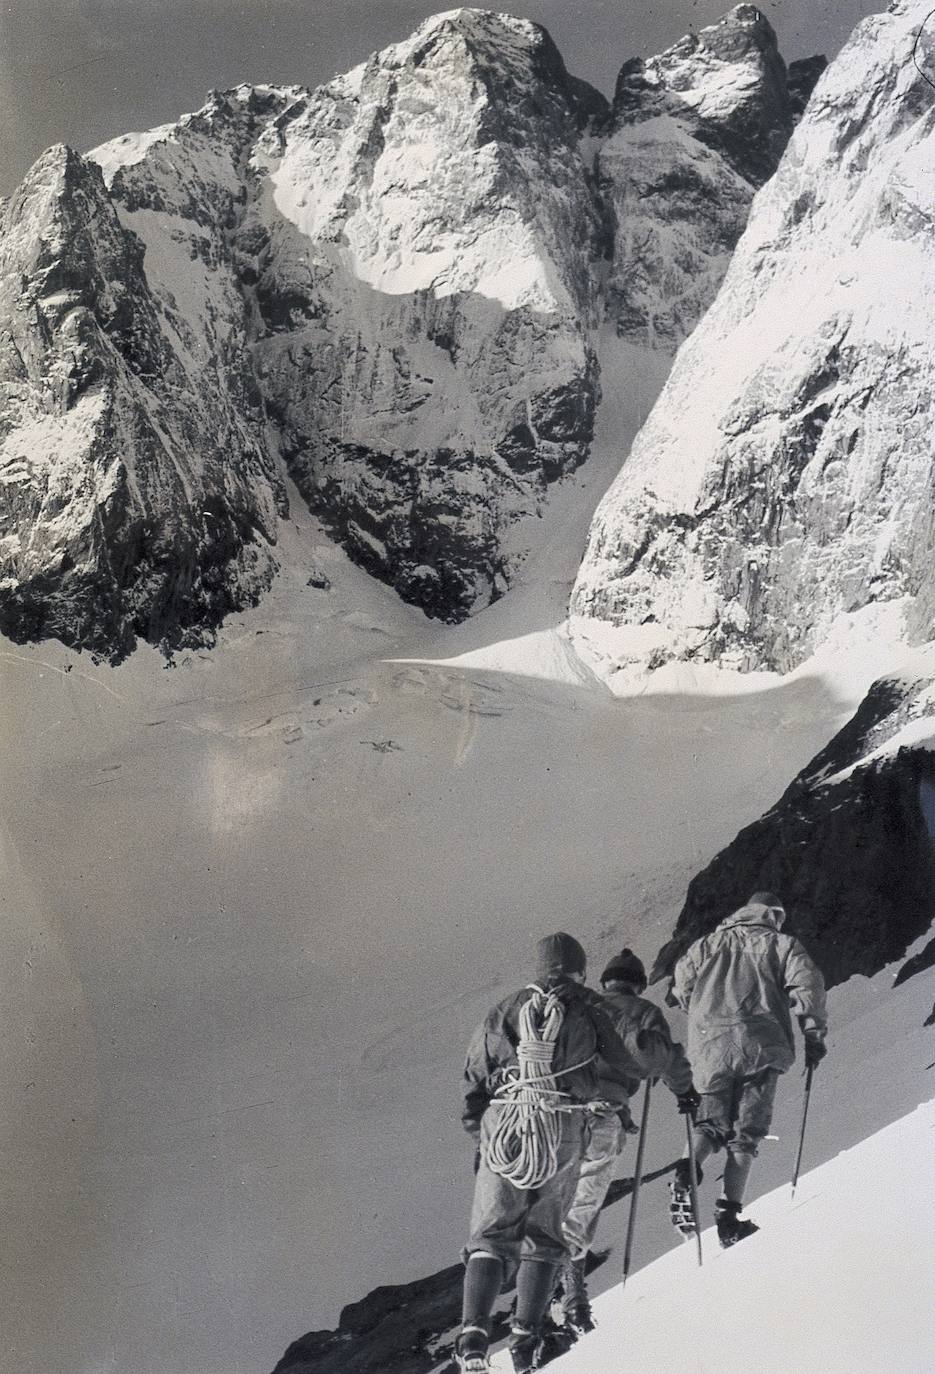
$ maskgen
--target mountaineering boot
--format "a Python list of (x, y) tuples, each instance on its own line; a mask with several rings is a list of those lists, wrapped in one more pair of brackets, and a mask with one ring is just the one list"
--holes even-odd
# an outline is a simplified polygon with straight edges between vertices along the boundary
[(568, 1258), (563, 1263), (561, 1272), (562, 1306), (565, 1324), (576, 1337), (594, 1329), (585, 1275), (586, 1256), (575, 1259)]
[(503, 1280), (503, 1262), (498, 1256), (482, 1251), (475, 1251), (469, 1256), (464, 1279), (461, 1331), (455, 1346), (455, 1365), (460, 1374), (487, 1374), (489, 1367), (487, 1356), (489, 1341), (489, 1320)]
[(541, 1369), (554, 1360), (567, 1353), (575, 1343), (576, 1334), (568, 1324), (559, 1325), (552, 1319), (551, 1315), (547, 1315), (542, 1322), (540, 1345), (536, 1355), (535, 1369)]
[(722, 1198), (716, 1202), (715, 1218), (718, 1236), (722, 1248), (728, 1248), (754, 1233), (759, 1229), (752, 1221), (740, 1218), (739, 1214), (743, 1204)]
[(489, 1365), (487, 1357), (488, 1343), (488, 1336), (486, 1331), (476, 1327), (468, 1327), (463, 1330), (457, 1339), (455, 1346), (455, 1360), (459, 1374), (489, 1374)]
[[(686, 1157), (677, 1162), (670, 1186), (670, 1218), (673, 1225), (684, 1238), (693, 1238), (696, 1233), (696, 1224), (692, 1207), (690, 1162)], [(703, 1176), (699, 1166), (696, 1171), (696, 1182), (701, 1183)]]
[(565, 1309), (565, 1322), (574, 1334), (576, 1338), (594, 1330), (595, 1326), (589, 1301), (584, 1299)]
[(539, 1367), (538, 1360), (542, 1343), (542, 1338), (539, 1330), (514, 1321), (509, 1341), (509, 1348), (515, 1374), (530, 1374)]

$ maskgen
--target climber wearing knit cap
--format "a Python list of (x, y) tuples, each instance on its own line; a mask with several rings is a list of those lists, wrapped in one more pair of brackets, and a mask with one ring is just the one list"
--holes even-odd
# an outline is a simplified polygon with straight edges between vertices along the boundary
[(562, 1224), (574, 1193), (584, 1144), (586, 1119), (593, 1110), (602, 1110), (598, 1058), (623, 1076), (632, 1065), (597, 996), (583, 987), (587, 956), (579, 942), (562, 931), (537, 942), (534, 980), (495, 1005), (472, 1037), (466, 1059), (463, 1122), (476, 1144), (476, 1181), (466, 1257), (462, 1328), (456, 1347), (457, 1366), (467, 1374), (486, 1371), (491, 1312), (508, 1268), (518, 1265), (516, 1309), (510, 1346), (516, 1374), (533, 1369), (557, 1270), (566, 1253)]
[(587, 1118), (585, 1146), (574, 1197), (564, 1223), (564, 1234), (569, 1251), (561, 1273), (562, 1305), (566, 1326), (579, 1334), (593, 1327), (585, 1278), (586, 1257), (628, 1133), (633, 1131), (627, 1104), (645, 1080), (661, 1078), (676, 1098), (680, 1112), (691, 1112), (699, 1099), (693, 1088), (691, 1068), (680, 1044), (674, 1042), (665, 1015), (656, 1005), (641, 995), (648, 984), (644, 965), (632, 950), (625, 948), (609, 961), (601, 976), (603, 1003), (630, 1058), (630, 1069), (622, 1076), (613, 1066), (600, 1062), (600, 1097), (620, 1105), (621, 1113)]

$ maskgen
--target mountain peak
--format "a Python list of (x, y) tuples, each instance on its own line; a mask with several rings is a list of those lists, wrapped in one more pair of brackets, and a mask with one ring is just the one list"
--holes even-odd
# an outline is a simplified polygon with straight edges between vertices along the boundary
[[(458, 70), (465, 59), (476, 71), (485, 85), (498, 80), (505, 88), (533, 83), (555, 91), (574, 109), (579, 123), (607, 114), (608, 102), (596, 89), (568, 73), (563, 58), (546, 28), (526, 18), (482, 8), (460, 7), (429, 16), (408, 39), (376, 53), (351, 76), (357, 76), (366, 71), (418, 70), (434, 66)], [(338, 79), (346, 84), (348, 78)]]
[[(594, 436), (606, 318), (620, 337), (669, 351), (708, 306), (746, 219), (753, 185), (702, 143), (723, 131), (704, 115), (704, 81), (723, 81), (727, 47), (742, 54), (750, 29), (766, 49), (772, 32), (748, 5), (724, 20), (707, 46), (693, 39), (695, 86), (686, 57), (662, 62), (687, 116), (610, 126), (605, 98), (570, 75), (547, 30), (527, 19), (471, 6), (428, 17), (416, 32), (318, 89), (243, 84), (210, 94), (201, 109), (149, 132), (125, 135), (95, 150), (89, 162), (67, 149), (48, 154), (17, 227), (19, 259), (6, 279), (7, 302), (39, 361), (22, 383), (15, 423), (29, 445), (45, 372), (58, 369), (65, 413), (113, 398), (114, 420), (92, 433), (104, 462), (112, 450), (125, 457), (118, 515), (105, 532), (111, 546), (85, 539), (86, 586), (113, 550), (130, 596), (106, 623), (96, 603), (73, 625), (65, 586), (59, 632), (73, 643), (127, 645), (138, 630), (171, 636), (178, 588), (163, 550), (180, 539), (185, 621), (212, 623), (223, 600), (238, 606), (258, 595), (271, 573), (282, 460), (305, 499), (359, 563), (432, 615), (458, 619), (501, 595), (537, 538), (535, 523), (550, 486), (588, 458)], [(20, 266), (31, 256), (42, 265), (41, 289), (55, 331), (26, 311)], [(83, 318), (89, 367), (73, 367), (68, 310), (76, 299), (91, 313)], [(149, 481), (172, 494), (146, 517), (134, 497)], [(74, 425), (62, 460), (81, 472), (87, 447)], [(10, 630), (29, 636), (36, 617), (15, 605)], [(754, 79), (739, 115), (751, 123), (760, 88)], [(21, 366), (0, 335), (0, 375)], [(107, 294), (97, 283), (131, 278), (133, 290)], [(645, 136), (669, 139), (660, 163)], [(72, 198), (60, 194), (63, 176), (78, 188)], [(125, 555), (142, 538), (147, 556)], [(39, 490), (28, 516), (45, 510)]]
[(64, 141), (48, 147), (29, 169), (20, 188), (13, 199), (24, 197), (33, 193), (44, 184), (51, 188), (58, 185), (66, 189), (89, 176), (99, 177), (97, 166)]
[(788, 87), (785, 65), (779, 53), (775, 31), (760, 10), (751, 5), (737, 5), (712, 26), (691, 32), (655, 58), (631, 60), (620, 70), (612, 109), (618, 125), (666, 114), (697, 122), (696, 136), (723, 153), (746, 179), (759, 186), (772, 173), (790, 131), (794, 113)]

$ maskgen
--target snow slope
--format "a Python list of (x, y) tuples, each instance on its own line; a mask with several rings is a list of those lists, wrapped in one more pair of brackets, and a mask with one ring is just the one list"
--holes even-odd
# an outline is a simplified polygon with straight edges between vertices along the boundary
[[(935, 1309), (929, 1299), (928, 1280), (935, 1258), (935, 1196), (931, 1187), (931, 1164), (935, 1133), (935, 1101), (929, 1101), (883, 1130), (801, 1177), (794, 1198), (787, 1183), (745, 1209), (763, 1230), (731, 1251), (720, 1252), (713, 1227), (703, 1234), (704, 1266), (698, 1269), (693, 1245), (679, 1246), (629, 1279), (626, 1289), (609, 1290), (594, 1304), (597, 1330), (551, 1367), (558, 1374), (617, 1374), (622, 1366), (643, 1370), (676, 1369), (699, 1374), (730, 1374), (743, 1370), (780, 1374), (809, 1369), (833, 1374), (928, 1374), (935, 1362)], [(513, 1367), (505, 1353), (494, 1358), (493, 1369), (506, 1372)]]

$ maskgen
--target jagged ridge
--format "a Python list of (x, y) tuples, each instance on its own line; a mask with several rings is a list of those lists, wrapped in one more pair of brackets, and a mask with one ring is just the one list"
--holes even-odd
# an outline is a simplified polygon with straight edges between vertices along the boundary
[[(621, 336), (668, 352), (690, 328), (714, 292), (758, 181), (771, 168), (792, 123), (794, 103), (769, 25), (749, 6), (740, 6), (719, 25), (657, 60), (659, 90), (642, 71), (648, 106), (642, 118), (632, 71), (615, 106), (569, 74), (546, 31), (526, 20), (473, 9), (452, 10), (322, 89), (240, 87), (173, 125), (116, 140), (95, 152), (106, 186), (87, 161), (70, 154), (73, 176), (95, 204), (81, 232), (65, 191), (39, 166), (3, 215), (5, 375), (15, 382), (3, 418), (6, 511), (0, 531), (0, 622), (14, 638), (56, 637), (121, 655), (139, 634), (157, 642), (203, 632), (229, 609), (256, 600), (275, 572), (276, 509), (283, 511), (282, 457), (305, 498), (357, 560), (431, 615), (458, 620), (502, 593), (531, 546), (546, 490), (587, 459), (600, 390), (599, 341), (608, 314)], [(108, 293), (97, 284), (121, 279), (128, 330), (100, 326), (94, 381), (60, 388), (52, 422), (45, 378), (70, 374), (72, 317), (36, 313), (37, 286), (21, 294), (22, 266), (42, 242), (80, 244), (88, 298)], [(665, 168), (648, 194), (645, 160), (659, 155)], [(58, 214), (72, 226), (59, 240), (45, 231)]]

